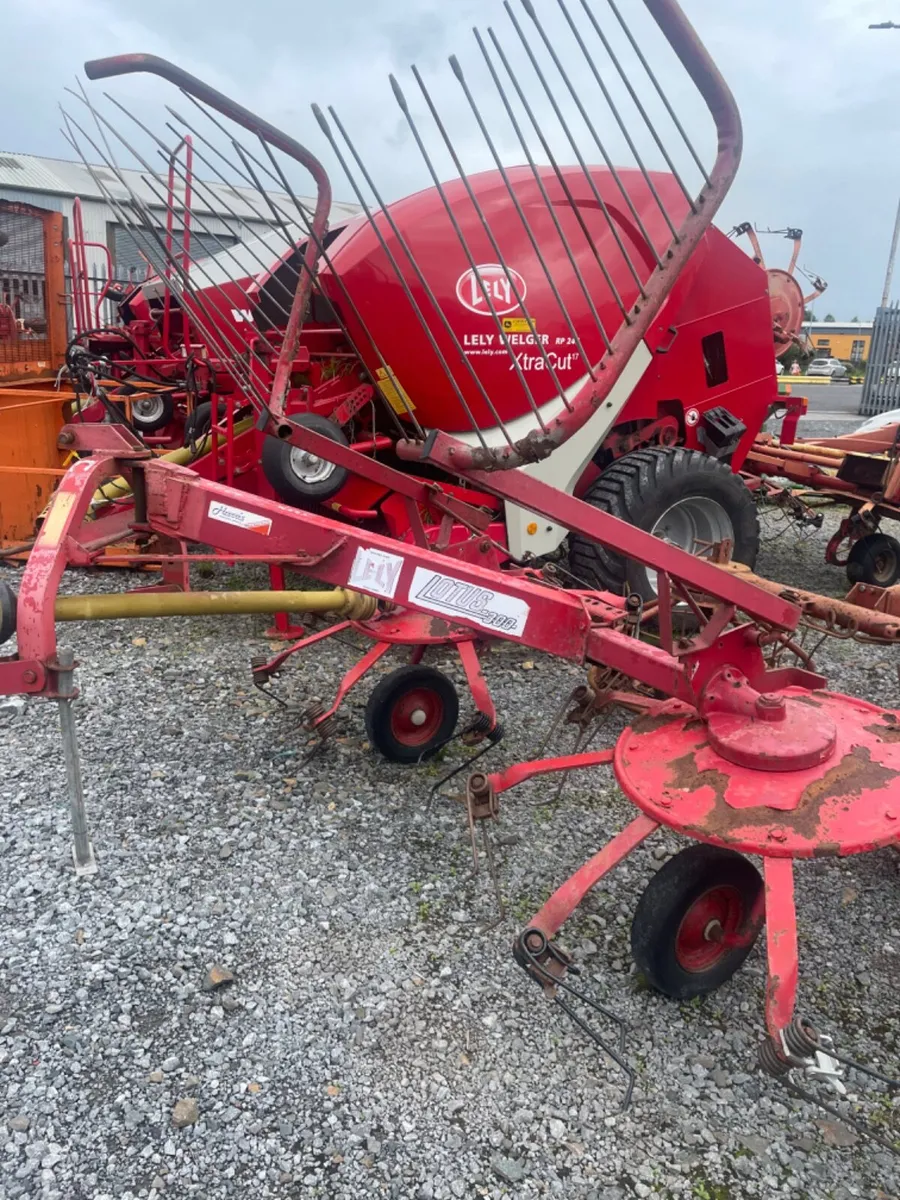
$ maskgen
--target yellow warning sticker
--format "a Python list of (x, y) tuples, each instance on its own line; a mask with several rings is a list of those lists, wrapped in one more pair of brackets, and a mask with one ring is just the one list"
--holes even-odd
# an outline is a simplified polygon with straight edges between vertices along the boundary
[(523, 317), (505, 317), (501, 319), (504, 333), (530, 333), (531, 331), (528, 319)]
[(382, 368), (377, 369), (375, 373), (377, 386), (388, 403), (397, 414), (402, 415), (415, 411), (415, 406), (395, 375), (389, 368)]

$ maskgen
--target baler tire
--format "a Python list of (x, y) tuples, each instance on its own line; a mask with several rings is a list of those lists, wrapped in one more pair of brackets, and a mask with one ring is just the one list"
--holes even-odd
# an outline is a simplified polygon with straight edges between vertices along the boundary
[[(642, 894), (636, 908), (631, 931), (632, 955), (637, 966), (653, 989), (672, 999), (682, 1001), (711, 993), (732, 977), (748, 957), (762, 926), (748, 930), (741, 944), (729, 946), (726, 938), (745, 928), (764, 887), (758, 868), (740, 853), (707, 844), (698, 844), (681, 851), (659, 869)], [(713, 921), (718, 925), (722, 941), (711, 935)]]
[[(336, 464), (326, 464), (332, 467), (321, 479), (303, 480), (293, 464), (297, 456), (292, 457), (295, 447), (283, 439), (270, 435), (265, 438), (261, 459), (262, 468), (266, 479), (281, 500), (295, 507), (313, 508), (332, 497), (343, 488), (349, 476), (348, 470)], [(290, 423), (308, 428), (345, 447), (349, 444), (341, 428), (331, 420), (319, 414), (301, 413), (288, 418)]]
[(900, 541), (891, 536), (880, 533), (874, 533), (861, 538), (853, 544), (847, 559), (846, 572), (850, 584), (862, 583), (884, 588), (891, 587), (900, 580)]
[[(631, 452), (609, 465), (585, 493), (584, 500), (596, 508), (650, 533), (666, 513), (692, 499), (720, 511), (730, 524), (733, 537), (732, 558), (753, 568), (759, 551), (759, 519), (754, 497), (728, 465), (699, 451), (676, 447), (654, 447)], [(656, 598), (655, 584), (644, 565), (574, 532), (569, 539), (569, 567), (576, 578), (589, 586), (619, 594), (633, 591), (649, 602)]]
[[(427, 666), (409, 665), (397, 669), (380, 681), (373, 690), (366, 705), (365, 716), (367, 735), (371, 744), (389, 761), (404, 764), (415, 764), (426, 759), (454, 735), (459, 715), (459, 698), (454, 684), (443, 672)], [(421, 723), (416, 720), (416, 713), (421, 713)], [(418, 707), (410, 712), (411, 703)]]
[(0, 646), (9, 640), (16, 633), (17, 625), (17, 595), (6, 582), (0, 582)]
[[(157, 432), (170, 424), (173, 419), (175, 406), (171, 393), (165, 392), (157, 392), (148, 394), (144, 399), (159, 402), (154, 407), (157, 414), (144, 419), (141, 415), (139, 408), (132, 404), (131, 413), (131, 423), (137, 432), (145, 435)], [(130, 385), (123, 385), (111, 398), (122, 404), (124, 410), (126, 407), (123, 401), (118, 401), (119, 396), (135, 394), (136, 389)]]

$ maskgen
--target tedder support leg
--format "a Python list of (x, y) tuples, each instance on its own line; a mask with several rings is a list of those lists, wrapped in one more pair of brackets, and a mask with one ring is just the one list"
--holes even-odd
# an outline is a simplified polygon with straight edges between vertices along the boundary
[(793, 862), (792, 858), (777, 858), (765, 857), (764, 862), (765, 884), (765, 910), (768, 966), (768, 980), (766, 996), (766, 1023), (768, 1032), (776, 1045), (781, 1046), (781, 1032), (791, 1024), (795, 1008), (798, 978), (798, 945), (794, 893)]
[(76, 876), (96, 875), (98, 868), (92, 844), (88, 836), (76, 728), (73, 709), (75, 691), (73, 686), (74, 666), (74, 656), (71, 650), (60, 649), (57, 656), (58, 664), (59, 714), (66, 768), (67, 784), (73, 833), (73, 859)]

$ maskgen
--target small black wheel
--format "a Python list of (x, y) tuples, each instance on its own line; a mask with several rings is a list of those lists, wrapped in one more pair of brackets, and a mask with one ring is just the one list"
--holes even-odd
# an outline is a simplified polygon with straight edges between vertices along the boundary
[[(135, 429), (142, 434), (149, 434), (164, 428), (172, 421), (174, 413), (174, 401), (170, 392), (153, 392), (141, 395), (131, 401), (131, 421)], [(116, 396), (135, 394), (135, 389), (128, 384), (117, 391)]]
[(900, 541), (888, 535), (876, 533), (861, 538), (853, 545), (849, 554), (846, 569), (848, 580), (853, 584), (860, 582), (884, 588), (891, 587), (900, 580)]
[(759, 933), (759, 926), (748, 932), (748, 922), (764, 886), (759, 872), (749, 860), (736, 852), (700, 843), (681, 851), (657, 872), (641, 896), (633, 920), (631, 934), (632, 954), (637, 965), (654, 988), (672, 999), (683, 1000), (710, 993), (727, 981), (743, 964)]
[(0, 645), (6, 642), (16, 633), (17, 623), (17, 595), (6, 582), (0, 582)]
[[(274, 436), (268, 436), (265, 440), (262, 453), (262, 468), (268, 482), (283, 501), (297, 507), (310, 507), (330, 499), (344, 486), (349, 474), (346, 468), (338, 466)], [(339, 445), (348, 446), (348, 441), (339, 426), (319, 414), (303, 413), (289, 417), (290, 422), (324, 435)]]
[(453, 735), (458, 721), (459, 701), (455, 687), (446, 675), (434, 668), (417, 665), (401, 667), (382, 679), (372, 692), (366, 707), (365, 718), (368, 737), (373, 746), (389, 761), (410, 764), (426, 758)]
[[(590, 504), (697, 556), (708, 556), (717, 542), (731, 541), (733, 559), (754, 567), (759, 547), (759, 526), (757, 506), (750, 491), (727, 464), (701, 452), (680, 448), (656, 447), (628, 453), (608, 466), (583, 497)], [(569, 564), (576, 577), (591, 586), (618, 594), (637, 593), (647, 602), (656, 599), (656, 571), (579, 534), (570, 535)]]

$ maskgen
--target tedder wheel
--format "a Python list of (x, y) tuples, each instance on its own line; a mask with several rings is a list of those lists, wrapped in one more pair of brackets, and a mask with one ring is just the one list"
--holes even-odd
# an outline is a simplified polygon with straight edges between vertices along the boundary
[(672, 999), (685, 1000), (711, 992), (728, 980), (742, 965), (754, 943), (758, 929), (740, 945), (731, 944), (736, 933), (744, 927), (764, 884), (756, 867), (739, 853), (706, 844), (697, 844), (682, 851), (663, 865), (643, 892), (636, 909), (631, 932), (632, 954), (637, 965), (654, 988)]
[[(628, 453), (607, 467), (584, 496), (588, 503), (695, 555), (709, 556), (714, 545), (727, 539), (732, 543), (732, 558), (753, 568), (759, 550), (759, 529), (757, 507), (749, 490), (727, 464), (696, 450), (656, 447)], [(648, 602), (656, 597), (656, 572), (576, 533), (570, 537), (569, 562), (574, 574), (589, 585), (622, 595), (624, 590), (638, 593)]]
[[(155, 432), (163, 428), (171, 422), (174, 414), (174, 403), (171, 393), (158, 392), (145, 395), (131, 402), (131, 420), (134, 427), (139, 433), (146, 434)], [(134, 388), (127, 386), (118, 390), (117, 395), (126, 395), (134, 392)]]
[(365, 712), (366, 728), (370, 742), (388, 760), (400, 763), (415, 763), (427, 757), (452, 736), (456, 728), (459, 711), (458, 695), (452, 681), (438, 669), (422, 666), (405, 666), (394, 671), (379, 682), (371, 694)]
[[(268, 436), (265, 440), (262, 453), (262, 467), (266, 478), (279, 497), (285, 502), (298, 507), (308, 507), (328, 500), (344, 486), (348, 476), (347, 470), (274, 436)], [(343, 446), (348, 446), (347, 439), (338, 425), (319, 414), (303, 413), (289, 417), (290, 423), (308, 428)]]
[(851, 584), (864, 583), (884, 588), (891, 587), (900, 580), (900, 541), (886, 534), (876, 533), (861, 538), (852, 546), (847, 560), (846, 573)]

